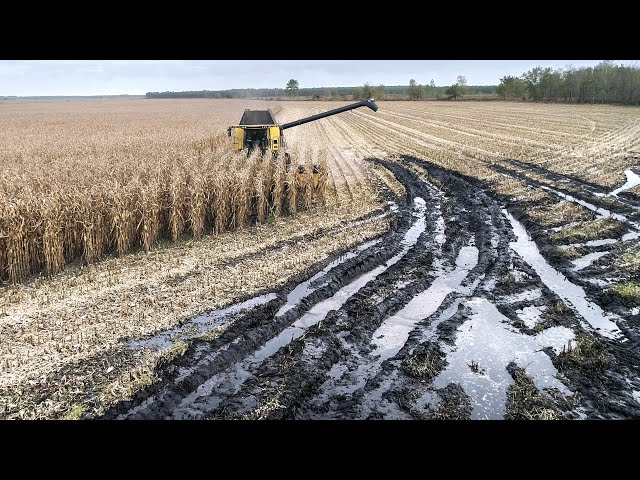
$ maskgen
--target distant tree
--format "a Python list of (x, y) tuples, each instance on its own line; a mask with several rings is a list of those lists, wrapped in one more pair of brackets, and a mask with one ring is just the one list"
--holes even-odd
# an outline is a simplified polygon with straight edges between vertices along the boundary
[(371, 98), (375, 98), (375, 93), (377, 89), (373, 87), (367, 82), (361, 87), (357, 87), (353, 89), (352, 95), (354, 100), (365, 100)]
[(522, 78), (525, 82), (529, 95), (529, 97), (535, 101), (539, 101), (542, 97), (541, 87), (542, 79), (544, 71), (543, 71), (542, 67), (538, 66), (523, 74)]
[(415, 80), (416, 79), (411, 79), (409, 83), (408, 95), (411, 100), (418, 100), (422, 98), (423, 91), (422, 86), (417, 84)]
[(563, 96), (565, 101), (571, 103), (575, 100), (578, 94), (579, 88), (579, 71), (570, 65), (564, 72), (563, 91)]
[(458, 75), (457, 79), (457, 83), (459, 87), (459, 92), (460, 96), (465, 95), (467, 94), (469, 89), (468, 89), (466, 76), (462, 75)]
[(601, 61), (594, 69), (599, 86), (601, 103), (607, 103), (608, 98), (610, 93), (609, 91), (613, 84), (609, 77), (610, 77), (613, 72), (615, 72), (616, 68), (612, 61)]
[(435, 97), (436, 95), (436, 91), (437, 91), (435, 82), (432, 78), (428, 86), (424, 88), (428, 96)]
[(445, 90), (445, 94), (448, 95), (455, 100), (462, 97), (463, 95), (463, 87), (458, 83), (456, 83), (451, 86)]
[(548, 101), (556, 101), (562, 97), (562, 73), (559, 69), (555, 71), (550, 68), (544, 68), (540, 86), (542, 98)]
[(385, 94), (386, 88), (383, 84), (378, 85), (380, 86), (374, 88), (373, 91), (373, 98), (378, 100), (382, 100), (383, 99)]
[(373, 98), (374, 96), (374, 87), (372, 86), (367, 82), (366, 81), (362, 88), (362, 92), (364, 96), (365, 99)]
[(520, 98), (525, 97), (526, 93), (526, 86), (525, 82), (521, 79), (517, 77), (513, 76), (506, 76), (500, 79), (500, 84), (497, 88), (496, 93), (504, 99), (516, 98)]
[(288, 95), (292, 95), (297, 92), (299, 88), (299, 84), (297, 80), (293, 79), (290, 79), (287, 84), (285, 90), (290, 94)]

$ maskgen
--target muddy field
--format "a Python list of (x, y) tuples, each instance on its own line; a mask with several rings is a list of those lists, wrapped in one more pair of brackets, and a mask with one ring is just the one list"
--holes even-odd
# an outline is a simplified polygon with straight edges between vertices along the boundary
[[(183, 356), (161, 368), (158, 382), (98, 418), (113, 419), (552, 419), (637, 418), (640, 414), (640, 372), (638, 314), (613, 301), (603, 310), (592, 287), (593, 281), (610, 275), (607, 266), (572, 268), (561, 262), (547, 262), (532, 239), (546, 234), (529, 221), (520, 204), (489, 195), (483, 182), (451, 173), (419, 159), (407, 157), (395, 162), (369, 159), (388, 168), (405, 187), (406, 197), (399, 198), (387, 192), (392, 223), (391, 231), (330, 262), (326, 261), (307, 271), (308, 279), (276, 291), (269, 291), (175, 329), (129, 343), (131, 348), (169, 349), (195, 327), (203, 331), (231, 322), (231, 326), (214, 341), (194, 341)], [(639, 227), (629, 210), (627, 239), (637, 237)], [(600, 244), (592, 248), (605, 252)]]
[[(290, 130), (286, 140), (294, 147), (326, 150), (331, 171), (328, 206), (272, 224), (107, 261), (89, 268), (17, 286), (2, 286), (0, 324), (4, 341), (0, 355), (0, 406), (6, 418), (161, 419), (640, 419), (640, 152), (640, 115), (635, 108), (502, 104), (492, 106), (430, 102), (381, 102), (379, 112), (350, 112)], [(277, 119), (284, 122), (336, 106), (328, 103), (284, 102)], [(65, 356), (46, 342), (50, 331), (63, 323), (72, 329)], [(190, 118), (200, 118), (203, 103), (187, 103)], [(241, 109), (234, 103), (224, 121)], [(33, 331), (42, 332), (40, 343), (33, 343)], [(96, 328), (100, 335), (86, 337), (86, 330)]]

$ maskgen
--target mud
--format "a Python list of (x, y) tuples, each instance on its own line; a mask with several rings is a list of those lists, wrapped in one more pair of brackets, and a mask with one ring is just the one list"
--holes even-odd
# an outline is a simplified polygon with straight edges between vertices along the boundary
[[(406, 157), (394, 161), (369, 159), (388, 168), (405, 187), (407, 197), (400, 199), (383, 190), (393, 222), (390, 231), (381, 238), (321, 262), (277, 291), (264, 291), (254, 298), (193, 321), (198, 334), (224, 326), (214, 339), (191, 334), (193, 329), (159, 333), (154, 338), (122, 340), (131, 348), (166, 348), (168, 339), (188, 341), (187, 353), (162, 366), (155, 372), (160, 380), (110, 409), (100, 419), (386, 419), (637, 418), (640, 414), (640, 369), (637, 314), (613, 301), (603, 301), (603, 289), (586, 280), (623, 242), (585, 246), (582, 260), (573, 263), (558, 256), (547, 232), (527, 217), (526, 206), (496, 195), (482, 182), (447, 171), (423, 160)], [(615, 206), (605, 205), (627, 219), (630, 232), (636, 227), (633, 201), (625, 199)], [(502, 172), (526, 180), (532, 188), (557, 187), (527, 180), (525, 163)], [(597, 193), (608, 194), (602, 187), (589, 183), (585, 202), (604, 208)], [(580, 179), (552, 177), (551, 172), (539, 172), (555, 183), (576, 184)], [(421, 177), (410, 168), (413, 164), (429, 174)]]

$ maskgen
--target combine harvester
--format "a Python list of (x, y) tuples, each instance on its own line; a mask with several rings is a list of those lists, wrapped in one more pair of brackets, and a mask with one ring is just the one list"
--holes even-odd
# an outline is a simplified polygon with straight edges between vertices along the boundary
[[(233, 138), (234, 148), (237, 152), (246, 150), (248, 155), (258, 147), (264, 155), (269, 149), (276, 158), (280, 152), (285, 150), (285, 139), (282, 131), (290, 128), (364, 106), (369, 108), (375, 112), (379, 109), (374, 99), (369, 99), (321, 113), (286, 123), (282, 125), (277, 122), (271, 110), (254, 110), (246, 109), (238, 125), (230, 126), (227, 130), (228, 136)], [(319, 180), (319, 166), (313, 165), (313, 187), (317, 187)], [(290, 155), (285, 152), (285, 164), (288, 170), (291, 163)], [(305, 166), (301, 163), (298, 167), (298, 174), (305, 175)]]

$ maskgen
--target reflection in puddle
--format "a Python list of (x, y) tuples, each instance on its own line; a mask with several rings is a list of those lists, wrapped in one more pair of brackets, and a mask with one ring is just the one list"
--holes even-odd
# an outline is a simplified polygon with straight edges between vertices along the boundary
[(536, 306), (528, 306), (523, 308), (515, 311), (518, 317), (529, 328), (534, 328), (541, 320), (541, 316), (543, 312), (547, 307), (543, 306), (538, 307)]
[(565, 245), (558, 245), (557, 248), (561, 250), (565, 250), (573, 247), (577, 248), (584, 247), (596, 247), (613, 244), (617, 243), (618, 241), (614, 239), (602, 239), (600, 240), (593, 240), (583, 243), (576, 243)]
[(550, 266), (542, 256), (534, 242), (529, 237), (524, 227), (510, 214), (506, 210), (502, 210), (512, 225), (517, 238), (517, 242), (510, 242), (511, 248), (521, 256), (523, 260), (533, 268), (547, 287), (554, 292), (570, 307), (577, 311), (591, 327), (599, 331), (599, 333), (610, 338), (618, 338), (623, 334), (615, 323), (616, 315), (604, 312), (598, 305), (587, 300), (584, 290), (579, 286), (572, 283), (563, 275)]
[[(565, 194), (549, 187), (545, 186), (541, 186), (541, 188), (572, 202), (577, 203), (594, 212), (601, 218), (611, 218), (626, 223), (631, 226), (636, 230), (640, 230), (640, 224), (631, 221), (626, 217), (617, 213), (613, 213), (609, 210), (599, 207), (585, 201), (576, 198), (570, 195)], [(623, 236), (622, 239), (625, 240), (632, 238), (636, 238), (638, 237), (628, 237)]]
[[(367, 381), (372, 378), (380, 371), (381, 365), (384, 361), (394, 356), (401, 350), (418, 323), (435, 313), (449, 293), (454, 292), (469, 294), (475, 289), (477, 282), (465, 287), (461, 285), (471, 269), (477, 265), (479, 253), (475, 246), (469, 245), (461, 248), (456, 261), (456, 269), (443, 270), (428, 288), (415, 296), (396, 314), (386, 319), (372, 335), (373, 350), (368, 356), (362, 357), (355, 351), (352, 356), (358, 356), (359, 366), (352, 372), (348, 365), (353, 359), (335, 364), (332, 368), (327, 379), (321, 387), (318, 399), (322, 402), (337, 395), (350, 395), (366, 385)], [(365, 417), (374, 409), (379, 413), (384, 413), (386, 418), (403, 418), (406, 414), (400, 414), (396, 408), (380, 400), (382, 393), (388, 389), (391, 379), (386, 377), (381, 386), (368, 393), (364, 404), (360, 406), (360, 416)], [(457, 309), (458, 302), (448, 308), (440, 317), (452, 316)]]
[(542, 297), (542, 291), (539, 287), (534, 289), (528, 290), (515, 294), (503, 297), (500, 301), (500, 303), (515, 303), (534, 300), (538, 298)]
[(587, 267), (593, 263), (597, 259), (610, 253), (611, 252), (594, 252), (574, 260), (572, 262), (574, 266), (574, 270), (577, 271), (581, 270)]
[(541, 346), (547, 346), (552, 348), (556, 354), (560, 354), (564, 349), (566, 350), (571, 348), (573, 340), (575, 339), (575, 334), (571, 329), (561, 326), (555, 326), (546, 329), (534, 336), (536, 340)]
[(222, 402), (222, 396), (215, 394), (233, 395), (239, 392), (246, 380), (251, 377), (251, 371), (280, 349), (303, 335), (305, 331), (325, 318), (329, 311), (338, 309), (350, 298), (368, 283), (400, 260), (416, 244), (419, 237), (426, 228), (426, 221), (425, 217), (426, 203), (421, 197), (415, 197), (413, 216), (418, 218), (405, 234), (401, 243), (403, 247), (401, 251), (383, 264), (360, 276), (344, 287), (331, 297), (322, 301), (315, 305), (299, 319), (275, 337), (268, 341), (252, 355), (236, 363), (226, 370), (215, 375), (204, 382), (193, 392), (185, 397), (171, 416), (178, 419), (198, 417), (205, 411), (213, 410)]
[(624, 278), (618, 277), (614, 278), (610, 277), (605, 277), (607, 278), (587, 278), (586, 280), (590, 283), (597, 286), (602, 287), (607, 287), (624, 280)]
[(360, 253), (368, 248), (382, 241), (378, 239), (363, 244), (353, 251), (348, 252), (332, 262), (320, 272), (295, 287), (287, 296), (287, 300), (274, 317), (280, 317), (293, 308), (303, 299), (316, 290), (325, 286), (328, 280), (322, 283), (313, 284), (326, 274), (332, 269), (350, 259), (356, 257)]
[(369, 282), (385, 271), (400, 260), (416, 242), (421, 233), (425, 230), (426, 224), (424, 215), (425, 203), (421, 197), (415, 197), (414, 202), (417, 210), (421, 216), (406, 233), (401, 243), (404, 247), (402, 251), (383, 264), (362, 275), (352, 282), (341, 289), (331, 297), (315, 305), (304, 315), (274, 338), (266, 343), (255, 355), (257, 363), (270, 356), (283, 346), (298, 338), (309, 328), (325, 318), (329, 311), (338, 309), (351, 297)]
[(454, 271), (448, 274), (444, 273), (436, 278), (429, 288), (412, 298), (407, 305), (394, 315), (385, 320), (382, 324), (374, 333), (372, 342), (376, 348), (371, 355), (380, 355), (382, 361), (395, 355), (402, 347), (408, 338), (409, 334), (418, 322), (432, 315), (439, 307), (446, 296), (453, 291), (464, 290), (459, 293), (468, 293), (460, 285), (469, 272), (478, 263), (478, 249), (474, 246), (466, 246), (461, 249), (456, 260), (456, 267)]
[(141, 403), (133, 408), (125, 414), (122, 414), (115, 418), (118, 420), (126, 419), (127, 416), (131, 416), (135, 415), (140, 411), (148, 407), (156, 401), (156, 397), (152, 395), (146, 399)]
[[(472, 419), (502, 419), (505, 413), (506, 391), (514, 381), (506, 369), (509, 362), (514, 362), (526, 371), (533, 380), (539, 390), (553, 386), (566, 395), (572, 395), (571, 391), (560, 381), (556, 378), (557, 372), (548, 355), (541, 348), (551, 347), (555, 350), (561, 350), (573, 337), (573, 331), (564, 327), (556, 327), (553, 331), (533, 336), (524, 335), (511, 328), (506, 317), (502, 315), (494, 305), (484, 298), (475, 297), (464, 304), (472, 310), (472, 316), (457, 329), (455, 347), (445, 347), (447, 366), (434, 380), (432, 386), (436, 388), (444, 388), (450, 383), (458, 383), (471, 398), (473, 408)], [(475, 372), (470, 365), (478, 365)]]
[[(444, 218), (439, 214), (436, 221), (435, 236), (435, 241), (438, 246), (441, 247), (444, 245), (446, 239), (445, 230), (445, 225)], [(438, 212), (440, 211), (440, 205), (437, 206)]]
[(625, 184), (618, 188), (619, 189), (614, 190), (607, 195), (611, 196), (616, 196), (623, 191), (630, 189), (640, 184), (640, 176), (634, 172), (630, 169), (628, 169), (624, 172), (627, 180)]

